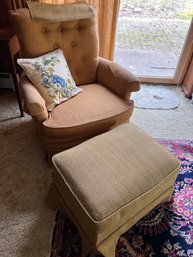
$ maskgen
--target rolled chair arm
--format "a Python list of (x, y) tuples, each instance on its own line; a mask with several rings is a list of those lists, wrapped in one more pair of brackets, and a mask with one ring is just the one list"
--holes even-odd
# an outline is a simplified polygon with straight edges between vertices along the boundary
[(45, 101), (42, 97), (37, 90), (30, 81), (24, 71), (20, 77), (20, 81), (19, 85), (21, 92), (22, 97), (24, 104), (24, 111), (33, 117), (40, 121), (43, 121), (47, 119), (48, 117), (48, 112), (45, 105)]
[(134, 92), (139, 90), (140, 88), (140, 84), (139, 79), (136, 78), (136, 76), (120, 65), (100, 57), (97, 72), (97, 82), (105, 86), (113, 92), (119, 96), (126, 99), (129, 99), (130, 97), (131, 92)]

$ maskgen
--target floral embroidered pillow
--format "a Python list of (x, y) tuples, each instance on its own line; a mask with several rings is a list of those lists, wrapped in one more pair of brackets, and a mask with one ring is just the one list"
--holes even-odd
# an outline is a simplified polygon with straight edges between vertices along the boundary
[(73, 79), (67, 64), (62, 50), (58, 49), (57, 50), (36, 58), (22, 59), (17, 60), (18, 64), (24, 69), (27, 75), (39, 92), (44, 99), (45, 100), (48, 111), (53, 111), (54, 107), (62, 102), (67, 100), (82, 91), (82, 89), (77, 87)]

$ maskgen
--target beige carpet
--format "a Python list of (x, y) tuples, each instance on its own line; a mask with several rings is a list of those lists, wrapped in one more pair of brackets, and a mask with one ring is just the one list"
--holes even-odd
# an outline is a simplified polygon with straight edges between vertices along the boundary
[(43, 257), (48, 256), (51, 232), (54, 212), (45, 205), (44, 201), (51, 179), (51, 170), (45, 161), (33, 123), (30, 117), (18, 118), (19, 114), (18, 107), (13, 94), (9, 95), (0, 96), (0, 172), (0, 256), (7, 257)]
[(141, 85), (141, 87), (140, 91), (132, 93), (132, 99), (134, 100), (136, 108), (147, 109), (166, 110), (175, 109), (179, 106), (180, 102), (179, 98), (175, 92), (172, 91), (174, 90), (169, 89), (165, 86), (160, 86), (156, 85), (144, 84), (146, 85)]
[[(54, 212), (47, 207), (44, 200), (51, 182), (51, 169), (47, 164), (44, 158), (35, 128), (30, 117), (26, 115), (24, 118), (18, 118), (19, 114), (17, 103), (14, 94), (2, 94), (0, 98), (0, 174), (0, 256), (7, 257), (48, 257), (54, 216)], [(166, 138), (193, 139), (193, 106), (192, 101), (184, 98), (180, 88), (173, 88), (180, 98), (180, 106), (174, 110), (150, 110), (136, 109), (131, 121), (139, 126), (155, 137)]]
[(179, 97), (180, 103), (177, 109), (171, 110), (155, 110), (143, 109), (135, 108), (134, 112), (131, 119), (131, 122), (139, 126), (155, 138), (179, 139), (189, 140), (193, 140), (193, 100), (190, 100), (184, 97), (184, 93), (182, 91), (181, 87), (177, 86), (167, 86), (167, 89), (171, 89)]

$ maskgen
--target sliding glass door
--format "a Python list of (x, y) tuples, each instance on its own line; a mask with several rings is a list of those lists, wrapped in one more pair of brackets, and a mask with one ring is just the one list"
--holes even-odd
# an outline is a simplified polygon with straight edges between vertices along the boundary
[(121, 0), (117, 28), (115, 54), (115, 61), (121, 64), (134, 73), (139, 76), (142, 82), (169, 83), (180, 83), (189, 58), (190, 58), (189, 53), (193, 37), (193, 25), (192, 21), (193, 9), (193, 0), (180, 0), (176, 1), (172, 0), (168, 1), (164, 0), (146, 0), (142, 1), (136, 0)]

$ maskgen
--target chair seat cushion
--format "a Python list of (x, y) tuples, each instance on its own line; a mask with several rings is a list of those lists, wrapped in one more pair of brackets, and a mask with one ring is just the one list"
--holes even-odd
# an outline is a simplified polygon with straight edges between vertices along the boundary
[(67, 137), (69, 141), (71, 137), (74, 139), (78, 137), (82, 138), (84, 134), (85, 136), (94, 134), (96, 135), (95, 131), (101, 127), (105, 128), (105, 124), (109, 129), (116, 124), (126, 120), (131, 115), (133, 108), (133, 101), (129, 100), (125, 100), (119, 97), (103, 86), (99, 84), (91, 84), (87, 85), (81, 86), (83, 90), (80, 94), (59, 105), (50, 113), (50, 117), (45, 121), (43, 123), (43, 130), (45, 135), (49, 138), (57, 138), (59, 139)]
[(98, 244), (120, 227), (127, 223), (131, 220), (141, 212), (142, 216), (146, 214), (149, 206), (156, 206), (160, 201), (164, 200), (164, 195), (168, 190), (172, 193), (172, 188), (180, 167), (179, 161), (147, 134), (132, 124), (124, 124), (108, 132), (87, 141), (73, 148), (55, 155), (52, 159), (56, 169), (53, 174), (53, 182), (75, 219), (79, 221), (82, 227), (86, 230), (90, 240)]

